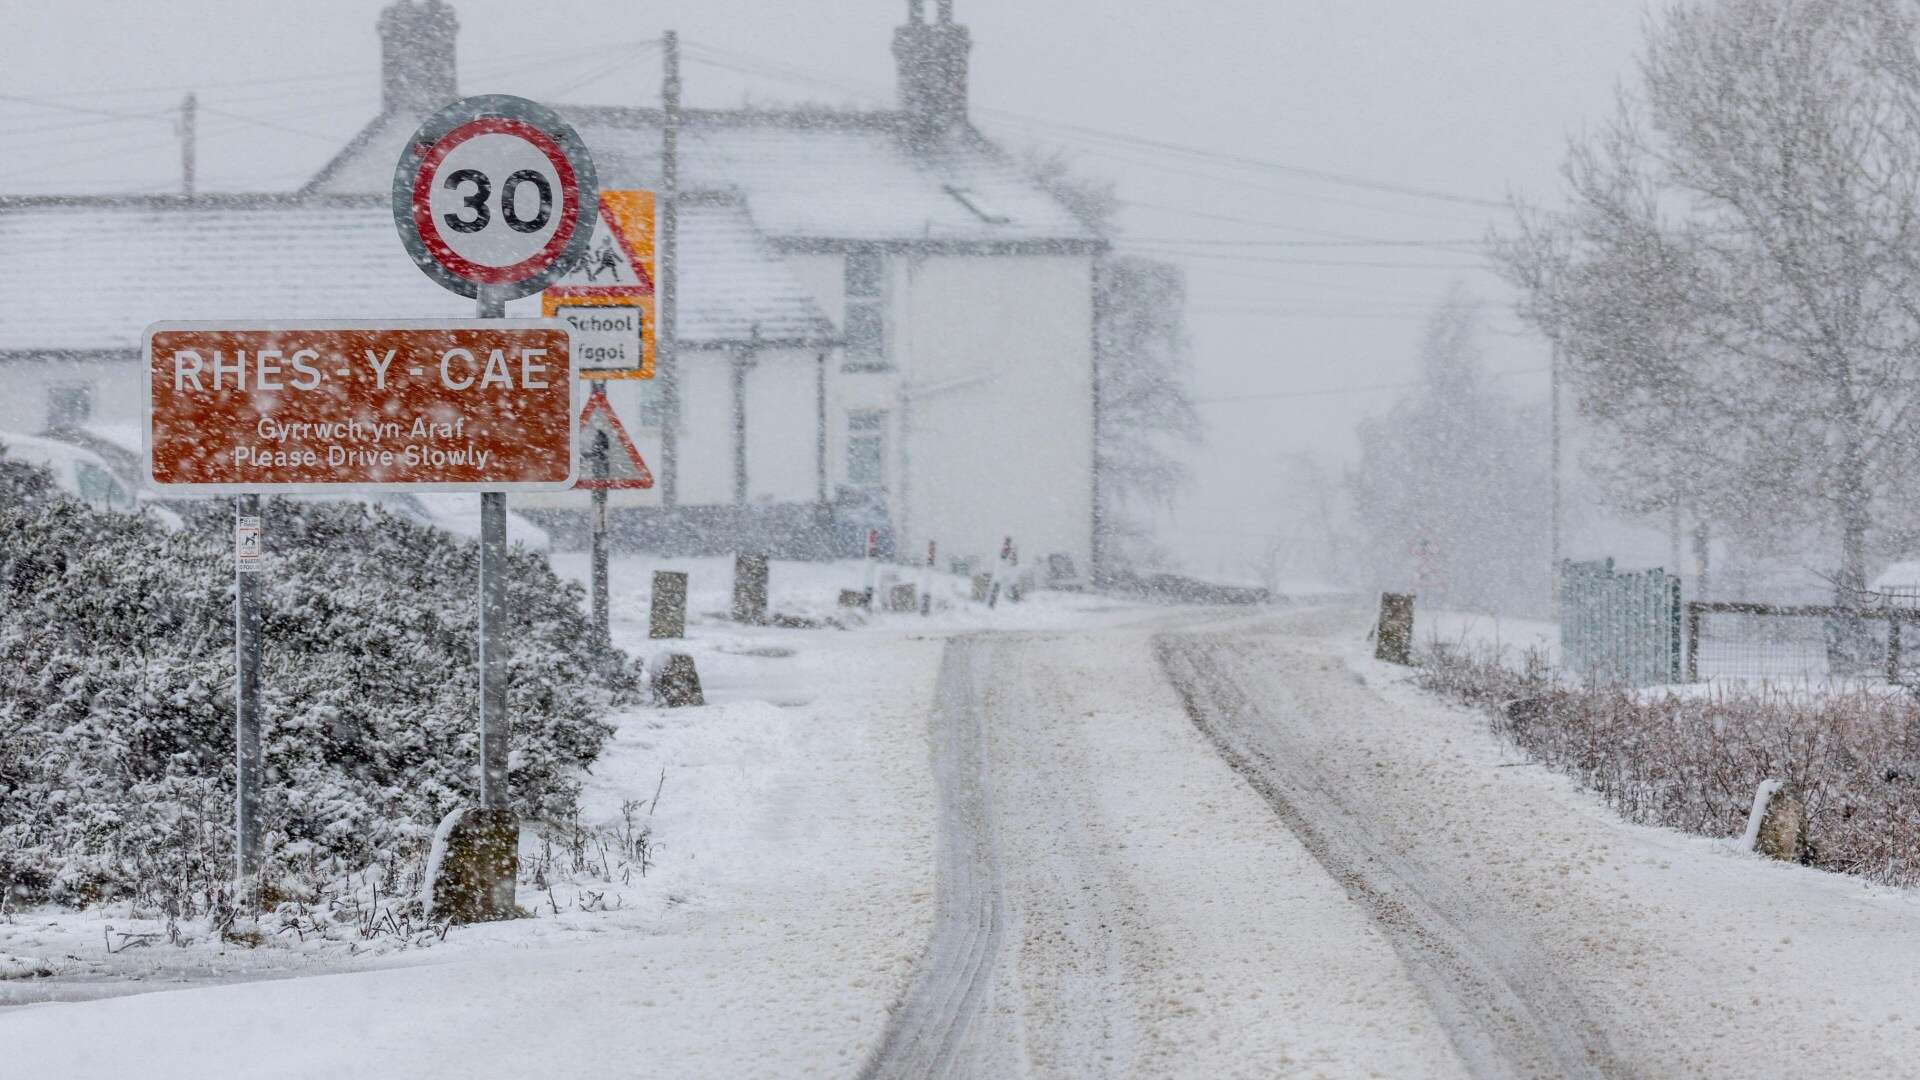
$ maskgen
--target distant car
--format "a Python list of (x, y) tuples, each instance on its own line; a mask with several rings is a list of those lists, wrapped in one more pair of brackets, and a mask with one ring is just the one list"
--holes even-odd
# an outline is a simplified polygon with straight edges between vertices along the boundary
[(184, 523), (179, 515), (139, 497), (120, 480), (107, 460), (94, 451), (61, 440), (0, 431), (0, 450), (8, 458), (48, 469), (58, 490), (95, 508), (121, 513), (147, 513), (170, 529), (180, 529)]

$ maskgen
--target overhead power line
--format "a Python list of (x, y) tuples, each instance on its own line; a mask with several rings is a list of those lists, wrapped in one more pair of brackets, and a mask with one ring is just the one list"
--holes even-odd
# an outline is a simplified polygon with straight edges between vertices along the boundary
[[(1122, 132), (1047, 119), (1012, 110), (977, 105), (978, 112), (1055, 131), (1071, 133), (1083, 137), (1253, 171), (1295, 176), (1333, 185), (1393, 195), (1489, 209), (1508, 209), (1507, 202), (1435, 188), (1373, 178), (1347, 172), (1206, 149)], [(709, 65), (832, 88), (866, 97), (874, 96), (877, 89), (869, 84), (844, 79), (752, 54), (688, 41), (690, 55)]]
[(984, 112), (997, 114), (1038, 125), (1161, 152), (1249, 169), (1303, 177), (1341, 186), (1463, 205), (1505, 210), (1509, 206), (1505, 202), (1430, 188), (1368, 178), (1353, 174), (1198, 148), (1150, 138), (1074, 124), (1047, 120), (1008, 110), (983, 107)]
[[(1427, 385), (1423, 379), (1403, 382), (1295, 391), (1272, 392), (1196, 398), (1193, 403), (1197, 405), (1212, 405), (1297, 399), (1417, 389)], [(1488, 373), (1487, 378), (1497, 379), (1549, 373), (1549, 368), (1541, 367)]]
[[(1186, 258), (1281, 265), (1315, 266), (1333, 268), (1432, 270), (1451, 272), (1492, 271), (1492, 265), (1484, 263), (1433, 263), (1299, 258), (1288, 256), (1188, 251), (1143, 246), (1136, 249), (1139, 253), (1169, 258)], [(1123, 241), (1116, 245), (1124, 249), (1130, 246)]]
[(1175, 237), (1144, 237), (1125, 234), (1116, 238), (1117, 243), (1133, 245), (1151, 245), (1163, 247), (1260, 249), (1265, 248), (1364, 248), (1375, 247), (1424, 249), (1463, 254), (1477, 255), (1482, 253), (1471, 246), (1480, 242), (1469, 240), (1461, 241), (1405, 239), (1276, 240)]
[[(57, 99), (123, 96), (262, 86), (287, 86), (308, 84), (356, 82), (380, 76), (380, 68), (354, 68), (249, 79), (205, 81), (67, 91), (32, 99), (34, 103), (54, 108), (80, 108), (56, 104)], [(494, 75), (502, 69), (516, 70), (553, 60), (582, 56), (614, 50), (658, 48), (662, 39), (650, 38), (607, 43), (585, 49), (575, 48), (540, 50), (500, 55), (467, 71), (467, 75)], [(28, 100), (1, 94), (0, 100)]]

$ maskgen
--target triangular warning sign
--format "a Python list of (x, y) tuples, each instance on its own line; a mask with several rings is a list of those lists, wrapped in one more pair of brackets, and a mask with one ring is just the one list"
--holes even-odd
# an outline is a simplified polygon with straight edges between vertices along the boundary
[(654, 292), (653, 265), (653, 202), (651, 192), (627, 191), (602, 191), (590, 241), (584, 257), (550, 287), (550, 291), (577, 296), (584, 290), (651, 296)]
[[(581, 435), (580, 444), (581, 462), (575, 488), (582, 490), (614, 490), (651, 489), (654, 483), (652, 474), (615, 413), (603, 390), (594, 389), (580, 415)], [(599, 476), (598, 458), (602, 445), (603, 435), (606, 465), (604, 478)]]

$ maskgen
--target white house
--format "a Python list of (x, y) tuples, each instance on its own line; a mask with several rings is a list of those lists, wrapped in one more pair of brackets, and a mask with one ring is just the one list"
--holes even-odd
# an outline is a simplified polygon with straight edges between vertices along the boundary
[[(967, 122), (968, 35), (944, 0), (931, 21), (916, 0), (895, 36), (900, 107), (883, 111), (680, 110), (677, 417), (667, 417), (656, 386), (613, 383), (612, 402), (660, 481), (652, 491), (614, 494), (617, 535), (655, 548), (723, 550), (743, 541), (799, 554), (848, 549), (869, 524), (882, 528), (904, 556), (936, 540), (946, 555), (990, 557), (1010, 534), (1031, 557), (1062, 553), (1089, 567), (1094, 523), (1094, 269), (1106, 247), (1099, 237)], [(0, 357), (12, 392), (0, 398), (0, 432), (76, 428), (136, 443), (141, 419), (137, 350), (144, 325), (162, 319), (387, 318), (469, 315), (471, 303), (437, 288), (406, 259), (391, 225), (388, 190), (401, 143), (427, 113), (456, 97), (454, 11), (445, 0), (397, 0), (380, 15), (385, 108), (300, 191), (257, 195), (0, 199)], [(557, 105), (590, 146), (603, 188), (661, 190), (665, 115), (660, 109)], [(583, 494), (514, 501), (561, 524), (586, 506)], [(664, 424), (678, 435), (672, 468), (660, 460)], [(509, 313), (538, 313), (531, 299)]]

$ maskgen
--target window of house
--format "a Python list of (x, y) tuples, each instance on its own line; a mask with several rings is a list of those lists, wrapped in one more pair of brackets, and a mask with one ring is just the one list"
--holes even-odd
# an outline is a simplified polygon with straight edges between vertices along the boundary
[(849, 486), (867, 488), (879, 488), (884, 486), (884, 472), (887, 414), (885, 410), (862, 410), (850, 413), (848, 419), (847, 466), (847, 478)]
[(664, 427), (665, 415), (663, 395), (655, 380), (644, 380), (639, 383), (638, 393), (639, 399), (639, 409), (637, 423), (639, 427), (655, 429)]
[(856, 370), (884, 369), (888, 366), (884, 314), (884, 260), (878, 253), (854, 252), (847, 256), (845, 268), (846, 315), (844, 322), (846, 345), (846, 368)]
[(72, 430), (81, 427), (93, 417), (93, 386), (89, 383), (70, 382), (50, 384), (47, 389), (47, 416), (46, 429), (50, 431)]

